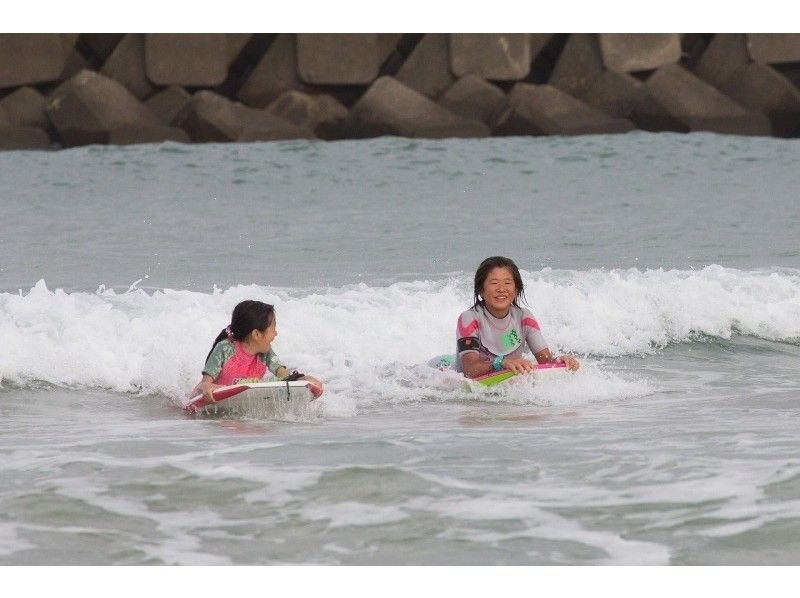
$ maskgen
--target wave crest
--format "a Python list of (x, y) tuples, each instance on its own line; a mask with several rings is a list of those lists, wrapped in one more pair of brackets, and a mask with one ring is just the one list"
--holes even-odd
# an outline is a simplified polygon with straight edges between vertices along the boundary
[[(26, 293), (0, 293), (0, 335), (5, 345), (0, 357), (0, 379), (23, 385), (37, 381), (66, 386), (99, 387), (121, 392), (156, 392), (178, 397), (197, 380), (212, 339), (228, 321), (234, 304), (253, 296), (276, 305), (279, 335), (273, 346), (283, 361), (323, 378), (333, 411), (354, 410), (356, 389), (385, 388), (409, 389), (408, 370), (437, 354), (454, 351), (456, 317), (470, 302), (471, 290), (468, 276), (433, 281), (402, 282), (379, 288), (363, 284), (315, 291), (247, 285), (206, 293), (167, 289), (148, 292), (134, 287), (122, 294), (102, 287), (95, 292), (50, 291), (42, 280)], [(672, 343), (691, 342), (701, 336), (726, 339), (739, 333), (772, 341), (797, 342), (800, 337), (800, 273), (794, 270), (743, 271), (714, 265), (695, 270), (545, 270), (523, 273), (528, 300), (552, 349), (602, 357), (651, 354)], [(420, 382), (419, 392), (438, 392), (435, 383)]]

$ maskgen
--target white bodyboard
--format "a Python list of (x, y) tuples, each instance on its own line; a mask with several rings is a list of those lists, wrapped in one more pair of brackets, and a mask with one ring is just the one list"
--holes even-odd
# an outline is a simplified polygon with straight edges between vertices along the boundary
[(236, 384), (216, 388), (213, 392), (214, 402), (209, 402), (200, 394), (193, 390), (183, 403), (183, 409), (195, 413), (230, 413), (262, 417), (278, 417), (302, 408), (315, 398), (309, 382), (304, 379), (290, 382), (278, 381)]

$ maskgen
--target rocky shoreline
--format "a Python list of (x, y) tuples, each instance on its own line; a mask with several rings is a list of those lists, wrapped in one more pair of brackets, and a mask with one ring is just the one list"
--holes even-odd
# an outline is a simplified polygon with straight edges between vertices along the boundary
[(0, 149), (46, 149), (97, 144), (125, 144), (164, 142), (240, 142), (311, 138), (328, 140), (365, 138), (386, 135), (429, 138), (622, 133), (633, 130), (686, 132), (709, 131), (727, 134), (800, 137), (800, 34), (111, 34), (0, 34)]

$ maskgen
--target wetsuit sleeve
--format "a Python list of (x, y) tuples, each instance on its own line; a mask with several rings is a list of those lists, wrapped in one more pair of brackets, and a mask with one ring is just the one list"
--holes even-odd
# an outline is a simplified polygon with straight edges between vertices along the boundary
[(479, 323), (471, 311), (466, 311), (461, 314), (457, 321), (457, 354), (459, 357), (465, 353), (472, 352), (479, 352), (481, 345), (479, 335)]
[(268, 352), (262, 355), (262, 360), (272, 374), (277, 376), (277, 370), (282, 367), (286, 367), (280, 360), (273, 350), (270, 348)]
[(227, 350), (230, 345), (223, 340), (215, 345), (204, 366), (202, 373), (208, 375), (213, 379), (216, 380), (220, 373), (225, 362), (230, 358), (232, 351)]
[(539, 323), (530, 311), (526, 309), (523, 311), (522, 326), (525, 340), (531, 351), (535, 354), (542, 350), (547, 348), (547, 344), (541, 332)]

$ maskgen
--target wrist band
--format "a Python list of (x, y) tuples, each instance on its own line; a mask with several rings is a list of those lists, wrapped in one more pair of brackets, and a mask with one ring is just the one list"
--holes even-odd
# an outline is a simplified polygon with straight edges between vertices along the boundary
[(492, 362), (492, 366), (493, 370), (498, 371), (502, 369), (503, 368), (502, 363), (504, 356), (496, 356)]
[(283, 380), (289, 382), (298, 380), (304, 376), (304, 374), (296, 370), (294, 370)]

